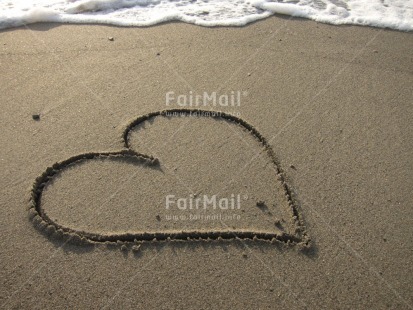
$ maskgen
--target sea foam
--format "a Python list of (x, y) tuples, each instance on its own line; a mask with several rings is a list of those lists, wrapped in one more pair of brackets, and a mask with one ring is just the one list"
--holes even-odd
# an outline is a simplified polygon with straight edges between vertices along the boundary
[(311, 19), (319, 22), (340, 25), (344, 24), (363, 25), (407, 31), (413, 31), (413, 0), (0, 0), (0, 29), (25, 25), (36, 22), (87, 23), (95, 23), (110, 24), (122, 26), (149, 26), (170, 21), (179, 21), (204, 26), (242, 26), (254, 21), (268, 17), (275, 14), (280, 14)]

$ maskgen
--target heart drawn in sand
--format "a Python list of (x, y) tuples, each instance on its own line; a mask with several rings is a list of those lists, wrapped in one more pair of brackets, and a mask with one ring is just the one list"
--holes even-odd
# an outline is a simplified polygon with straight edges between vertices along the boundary
[(252, 126), (242, 119), (226, 113), (201, 110), (175, 109), (154, 112), (137, 118), (128, 124), (122, 135), (124, 149), (111, 152), (93, 152), (80, 154), (54, 164), (35, 180), (31, 193), (29, 211), (30, 217), (37, 228), (49, 235), (58, 236), (76, 242), (131, 242), (179, 240), (218, 240), (247, 239), (283, 242), (293, 244), (308, 244), (309, 239), (306, 233), (295, 202), (271, 147), (263, 136)]

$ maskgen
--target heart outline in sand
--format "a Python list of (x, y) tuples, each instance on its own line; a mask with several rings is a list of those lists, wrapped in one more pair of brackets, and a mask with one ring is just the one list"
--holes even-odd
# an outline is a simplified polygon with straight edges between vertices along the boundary
[[(75, 243), (126, 242), (165, 241), (210, 240), (225, 240), (248, 239), (275, 242), (283, 242), (289, 244), (302, 244), (308, 246), (310, 241), (299, 214), (296, 203), (292, 196), (291, 191), (285, 180), (283, 173), (272, 149), (265, 138), (251, 125), (241, 119), (228, 113), (196, 109), (171, 109), (153, 112), (139, 117), (128, 124), (123, 132), (124, 150), (109, 152), (91, 152), (73, 156), (68, 159), (54, 164), (38, 177), (33, 184), (29, 205), (29, 217), (37, 228), (48, 235), (54, 235)], [(280, 234), (264, 232), (239, 230), (229, 231), (194, 231), (160, 232), (142, 232), (118, 234), (99, 234), (76, 230), (59, 224), (51, 219), (42, 208), (41, 198), (44, 187), (60, 172), (62, 172), (65, 168), (83, 161), (98, 158), (120, 157), (132, 159), (145, 165), (155, 167), (159, 165), (159, 159), (135, 151), (130, 149), (129, 134), (134, 128), (145, 121), (158, 116), (176, 116), (179, 115), (190, 115), (219, 118), (240, 125), (256, 138), (264, 148), (275, 167), (277, 175), (287, 198), (295, 228), (294, 234), (284, 232)]]

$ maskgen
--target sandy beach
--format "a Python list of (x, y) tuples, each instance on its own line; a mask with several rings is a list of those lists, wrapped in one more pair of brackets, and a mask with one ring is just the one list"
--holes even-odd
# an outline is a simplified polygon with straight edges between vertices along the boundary
[[(1, 182), (0, 309), (413, 309), (413, 200), (413, 124), (413, 42), (411, 33), (366, 27), (325, 25), (308, 20), (276, 16), (238, 28), (208, 28), (175, 22), (142, 29), (95, 25), (38, 24), (0, 31)], [(33, 183), (52, 165), (91, 152), (99, 155), (64, 166), (60, 165), (42, 190), (41, 208), (56, 227), (67, 227), (96, 242), (80, 244), (31, 220), (28, 209), (32, 205)], [(165, 109), (201, 109), (234, 115), (234, 119), (191, 116), (180, 117), (155, 116), (131, 127), (140, 116)], [(196, 198), (218, 196), (220, 208), (195, 211)], [(141, 232), (164, 233), (165, 241), (140, 242)], [(126, 150), (147, 156), (155, 166), (149, 165), (146, 157), (114, 156)], [(200, 106), (195, 103), (197, 96), (219, 99)], [(173, 232), (183, 232), (185, 240), (173, 241)], [(187, 219), (195, 213), (204, 217)], [(227, 232), (223, 241), (218, 232)], [(226, 216), (217, 220), (207, 216)]]

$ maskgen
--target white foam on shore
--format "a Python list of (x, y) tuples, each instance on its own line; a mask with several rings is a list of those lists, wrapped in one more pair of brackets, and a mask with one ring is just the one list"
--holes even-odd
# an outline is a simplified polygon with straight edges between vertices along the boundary
[(320, 22), (338, 25), (344, 24), (363, 25), (407, 31), (413, 31), (413, 0), (0, 0), (0, 29), (19, 26), (37, 22), (88, 23), (98, 23), (125, 26), (149, 26), (169, 21), (179, 21), (204, 26), (242, 26), (254, 21), (268, 17), (276, 13), (280, 14), (311, 19)]

